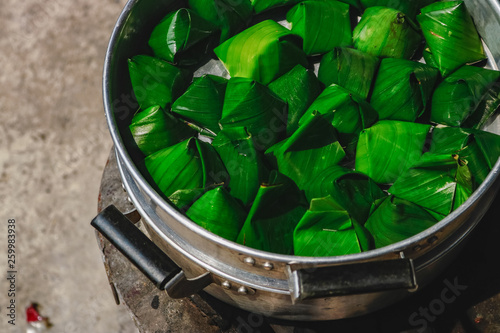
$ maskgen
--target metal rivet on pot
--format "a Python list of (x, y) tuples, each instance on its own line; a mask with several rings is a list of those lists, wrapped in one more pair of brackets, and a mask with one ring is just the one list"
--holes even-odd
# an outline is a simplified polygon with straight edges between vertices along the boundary
[(433, 236), (427, 240), (429, 244), (431, 244), (435, 243), (438, 239), (436, 236)]
[(269, 271), (273, 270), (274, 266), (273, 264), (269, 262), (265, 262), (263, 265), (264, 269)]
[(249, 292), (249, 291), (246, 287), (242, 286), (238, 289), (238, 293), (247, 295)]
[(250, 266), (254, 266), (256, 262), (254, 261), (256, 260), (250, 257), (246, 257), (244, 260), (245, 263)]
[(231, 283), (229, 281), (225, 281), (222, 283), (222, 287), (225, 289), (231, 289)]

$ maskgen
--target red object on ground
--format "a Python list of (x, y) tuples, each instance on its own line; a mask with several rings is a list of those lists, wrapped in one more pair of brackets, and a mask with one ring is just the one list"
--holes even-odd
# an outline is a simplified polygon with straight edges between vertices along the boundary
[(34, 303), (33, 302), (26, 310), (26, 315), (27, 321), (28, 323), (35, 322), (39, 322), (44, 320), (44, 318), (39, 314), (38, 309), (38, 305)]

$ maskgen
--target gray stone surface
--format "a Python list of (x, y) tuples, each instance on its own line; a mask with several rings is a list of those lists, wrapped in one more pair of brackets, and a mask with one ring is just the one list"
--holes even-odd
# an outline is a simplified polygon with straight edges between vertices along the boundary
[[(101, 90), (101, 76), (104, 56), (110, 33), (126, 0), (112, 0), (67, 1), (59, 0), (1, 0), (0, 5), (0, 276), (0, 332), (26, 332), (25, 309), (31, 302), (39, 302), (42, 314), (49, 317), (53, 325), (49, 332), (59, 333), (94, 332), (135, 332), (135, 325), (124, 307), (115, 304), (104, 270), (94, 232), (89, 223), (96, 213), (98, 192), (102, 172), (112, 145), (107, 130), (103, 113)], [(8, 325), (6, 313), (8, 282), (5, 278), (7, 267), (7, 221), (10, 217), (17, 220), (16, 259), (17, 278), (16, 283), (16, 326)]]

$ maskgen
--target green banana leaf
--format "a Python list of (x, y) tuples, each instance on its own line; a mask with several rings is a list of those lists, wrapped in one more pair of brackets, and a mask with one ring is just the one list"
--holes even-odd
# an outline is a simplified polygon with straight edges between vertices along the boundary
[(197, 63), (210, 49), (210, 40), (217, 28), (215, 25), (207, 21), (189, 9), (182, 8), (177, 11), (169, 13), (154, 29), (149, 40), (149, 45), (153, 51), (156, 57), (161, 58), (171, 63), (190, 66)]
[(375, 248), (380, 248), (404, 240), (417, 234), (433, 226), (437, 221), (430, 213), (423, 208), (411, 202), (392, 196), (383, 199), (374, 211), (365, 225), (372, 235), (375, 243)]
[(253, 80), (244, 78), (231, 78), (228, 83), (225, 96), (222, 117), (220, 122), (221, 129), (225, 129), (237, 127), (245, 127), (255, 140), (257, 150), (261, 151), (266, 149), (279, 140), (286, 130), (287, 114), (287, 104), (278, 97), (267, 87)]
[(353, 37), (355, 48), (375, 56), (410, 59), (414, 54), (420, 45), (422, 38), (416, 26), (411, 19), (401, 12), (392, 8), (378, 6), (378, 7), (368, 7), (363, 14), (360, 21), (354, 30)]
[(269, 182), (260, 186), (258, 193), (237, 239), (238, 243), (255, 249), (267, 251), (280, 254), (293, 254), (293, 233), (296, 226), (308, 208), (305, 199), (294, 182), (287, 177), (275, 171), (271, 172)]
[(431, 66), (435, 68), (438, 68), (438, 65), (434, 58), (430, 49), (428, 46), (429, 45), (426, 45), (423, 50), (422, 55), (424, 60), (426, 64)]
[(452, 126), (458, 126), (470, 128), (481, 128), (499, 108), (500, 104), (500, 72), (473, 66), (463, 66), (447, 77), (436, 89), (432, 98), (431, 121), (440, 124)]
[(203, 188), (197, 188), (181, 189), (176, 191), (169, 196), (168, 197), (169, 201), (175, 206), (176, 206), (178, 210), (184, 213), (188, 210), (190, 206), (208, 190), (216, 187), (214, 185)]
[(402, 12), (409, 16), (413, 21), (418, 13), (419, 14), (421, 8), (424, 7), (437, 0), (360, 0), (361, 4), (365, 8), (377, 6), (383, 6), (392, 8)]
[(338, 203), (359, 223), (364, 224), (369, 217), (372, 205), (378, 200), (387, 196), (387, 195), (375, 182), (365, 175), (338, 165), (333, 165), (318, 173), (306, 186), (305, 189), (306, 198), (311, 201), (315, 198), (321, 198), (329, 196)]
[(445, 1), (434, 3), (423, 8), (421, 14), (416, 17), (420, 24), (424, 37), (435, 61), (444, 78), (453, 71), (465, 64), (475, 63), (485, 59), (486, 57), (480, 38), (469, 13), (463, 1)]
[(130, 77), (134, 94), (142, 110), (144, 110), (152, 106), (158, 105), (164, 109), (169, 109), (172, 102), (176, 100), (185, 90), (191, 80), (191, 74), (184, 70), (178, 68), (160, 59), (144, 55), (138, 55), (128, 60), (128, 65)]
[(224, 183), (227, 179), (227, 172), (223, 169), (224, 167), (217, 154), (209, 144), (200, 141), (194, 138), (190, 138), (175, 145), (165, 148), (145, 158), (145, 165), (148, 171), (158, 188), (167, 198), (178, 190), (203, 188), (210, 185)]
[(350, 16), (349, 5), (336, 1), (303, 1), (292, 8), (287, 14), (287, 21), (291, 23), (291, 32), (302, 37), (303, 41), (303, 49), (307, 56), (325, 53), (331, 50), (335, 47), (352, 45), (352, 32)]
[(359, 135), (361, 131), (373, 125), (378, 119), (378, 114), (367, 102), (350, 91), (335, 84), (332, 84), (324, 90), (316, 100), (312, 104), (299, 121), (299, 124), (302, 124), (312, 117), (313, 113), (316, 111), (323, 115), (339, 132), (339, 140), (348, 155), (353, 155), (355, 151)]
[(382, 60), (374, 86), (370, 102), (374, 109), (377, 110), (380, 119), (386, 119), (408, 121), (413, 122), (424, 113), (433, 93), (439, 77), (439, 71), (435, 68), (428, 65), (413, 61), (403, 59), (387, 58)]
[(495, 134), (478, 130), (457, 128), (455, 127), (446, 127), (444, 128), (436, 128), (433, 132), (429, 153), (440, 154), (454, 154), (458, 155), (460, 159), (466, 161), (472, 175), (474, 182), (474, 188), (477, 188), (485, 179), (493, 167), (500, 156), (500, 135)]
[(261, 83), (266, 85), (275, 79), (289, 71), (298, 64), (308, 68), (307, 58), (301, 48), (301, 39), (274, 21), (270, 20), (266, 20), (255, 25), (247, 29), (218, 46), (214, 51), (226, 68), (232, 77), (241, 77), (253, 79)]
[(350, 48), (334, 48), (332, 51), (324, 55), (321, 60), (318, 73), (319, 80), (327, 86), (332, 84), (336, 84), (349, 90), (366, 99), (368, 96), (380, 62), (378, 57)]
[(160, 106), (153, 106), (136, 114), (133, 118), (129, 127), (135, 142), (144, 155), (147, 156), (157, 151), (175, 144), (193, 136), (195, 132), (182, 122), (170, 114), (165, 112)]
[(360, 135), (356, 152), (355, 169), (367, 175), (379, 184), (391, 184), (414, 163), (421, 157), (428, 132), (432, 126), (429, 125), (398, 121), (393, 121), (385, 120), (379, 122), (370, 128), (364, 130)]
[(299, 3), (304, 0), (249, 0), (252, 4), (255, 13), (257, 13), (257, 14), (270, 9), (289, 5), (293, 5)]
[(243, 208), (236, 199), (231, 196), (222, 186), (208, 191), (195, 201), (186, 213), (187, 216), (197, 224), (211, 232), (228, 240), (236, 241), (242, 226), (245, 221), (247, 214)]
[(230, 0), (189, 0), (189, 6), (193, 11), (206, 20), (217, 26), (221, 31), (221, 36), (220, 41), (221, 43), (243, 30), (247, 25), (252, 15), (252, 7), (249, 0), (240, 0), (236, 1)]
[(461, 205), (473, 192), (473, 186), (470, 171), (465, 161), (459, 159), (458, 155), (446, 154), (433, 154), (425, 153), (422, 157), (397, 179), (393, 185), (389, 188), (388, 192), (399, 198), (407, 200), (436, 213), (446, 216)]
[(278, 169), (280, 172), (289, 177), (302, 189), (308, 184), (315, 175), (328, 167), (339, 163), (345, 157), (345, 153), (338, 141), (338, 134), (334, 127), (321, 114), (314, 112), (313, 116), (303, 123), (295, 133), (290, 137), (274, 145), (266, 151), (266, 155)]
[(261, 183), (269, 177), (269, 172), (264, 163), (264, 157), (260, 151), (257, 151), (251, 135), (243, 127), (227, 128), (220, 132), (212, 143), (213, 146), (218, 153), (229, 175), (229, 181), (227, 185), (231, 195), (242, 202), (244, 206), (248, 205), (254, 200)]
[(286, 134), (288, 137), (299, 128), (299, 121), (302, 116), (315, 99), (319, 96), (322, 90), (321, 84), (313, 72), (309, 71), (299, 64), (290, 71), (269, 84), (268, 86), (270, 90), (288, 104), (288, 116)]
[[(221, 77), (210, 75), (205, 75), (199, 78), (195, 78), (193, 82), (188, 88), (185, 93), (176, 100), (172, 106), (172, 112), (193, 123), (203, 129), (207, 129), (215, 135), (220, 131), (219, 120), (221, 119), (225, 93), (227, 84), (227, 80)], [(202, 130), (203, 134), (207, 132)]]
[(342, 205), (337, 202), (331, 197), (312, 199), (309, 210), (306, 212), (294, 230), (294, 254), (298, 256), (310, 256), (314, 257), (333, 256), (352, 254), (370, 250), (372, 241), (370, 233), (354, 219)]

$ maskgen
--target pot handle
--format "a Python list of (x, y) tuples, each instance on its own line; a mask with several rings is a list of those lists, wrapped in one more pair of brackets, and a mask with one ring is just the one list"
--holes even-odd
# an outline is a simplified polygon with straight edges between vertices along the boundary
[(407, 289), (410, 291), (417, 291), (417, 285), (414, 266), (412, 259), (402, 258), (400, 259), (368, 262), (335, 266), (293, 270), (288, 265), (289, 275), (289, 284), (293, 303), (303, 300), (336, 296), (359, 294), (384, 291), (396, 289)]
[(150, 280), (161, 290), (165, 289), (171, 298), (180, 298), (187, 297), (201, 290), (207, 286), (212, 282), (211, 276), (208, 272), (195, 279), (187, 279), (182, 269), (178, 266), (155, 244), (128, 219), (113, 205), (111, 205), (102, 211), (92, 220), (91, 225), (113, 244), (116, 248)]

